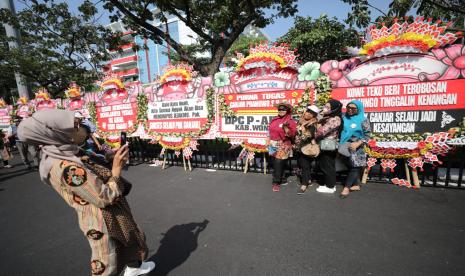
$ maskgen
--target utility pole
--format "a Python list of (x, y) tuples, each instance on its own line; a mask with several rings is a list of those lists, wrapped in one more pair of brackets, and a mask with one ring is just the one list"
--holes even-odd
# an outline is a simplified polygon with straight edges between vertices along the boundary
[[(15, 39), (8, 42), (10, 49), (15, 48), (20, 48), (20, 36), (18, 31), (12, 26), (8, 24), (3, 24), (6, 32), (6, 37), (14, 37)], [(18, 90), (19, 97), (25, 97), (29, 100), (29, 92), (26, 83), (22, 80), (26, 79), (18, 72), (14, 72), (15, 77)], [(0, 9), (7, 9), (16, 14), (15, 10), (13, 0), (0, 0)]]

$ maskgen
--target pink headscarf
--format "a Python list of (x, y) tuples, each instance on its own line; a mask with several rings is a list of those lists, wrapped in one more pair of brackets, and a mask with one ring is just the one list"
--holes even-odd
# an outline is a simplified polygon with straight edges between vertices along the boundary
[(54, 110), (45, 110), (37, 112), (29, 118), (23, 120), (18, 127), (18, 137), (21, 142), (37, 145), (42, 145), (42, 150), (41, 161), (39, 167), (40, 178), (45, 184), (50, 184), (48, 180), (50, 171), (56, 162), (62, 160), (67, 160), (82, 165), (82, 161), (76, 155), (79, 150), (78, 146), (73, 143), (72, 136), (75, 130), (74, 125), (74, 111), (60, 110), (56, 109)]
[[(290, 138), (295, 136), (296, 130), (296, 123), (292, 118), (291, 113), (290, 109), (286, 115), (282, 117), (277, 116), (271, 120), (269, 127), (269, 138), (272, 140), (278, 140), (288, 142), (290, 143)], [(290, 137), (287, 137), (285, 132), (283, 128), (283, 124), (287, 124), (289, 128), (290, 132), (289, 135)]]

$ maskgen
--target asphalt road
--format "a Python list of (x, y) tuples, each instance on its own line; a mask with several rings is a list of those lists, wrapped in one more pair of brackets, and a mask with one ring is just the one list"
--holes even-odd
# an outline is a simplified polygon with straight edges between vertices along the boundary
[[(128, 199), (137, 222), (147, 235), (151, 259), (156, 260), (158, 267), (149, 275), (394, 275), (465, 275), (465, 191), (436, 188), (423, 188), (417, 191), (386, 184), (366, 184), (359, 193), (352, 193), (349, 198), (342, 200), (336, 195), (324, 195), (316, 193), (313, 186), (304, 196), (297, 195), (297, 184), (292, 182), (278, 193), (271, 192), (271, 176), (267, 175), (197, 169), (189, 173), (178, 167), (172, 167), (163, 171), (159, 168), (141, 165), (130, 168), (126, 175), (135, 185)], [(36, 172), (27, 172), (19, 165), (12, 169), (0, 169), (0, 275), (89, 275), (90, 250), (86, 240), (78, 228), (76, 215), (51, 188), (41, 183)]]

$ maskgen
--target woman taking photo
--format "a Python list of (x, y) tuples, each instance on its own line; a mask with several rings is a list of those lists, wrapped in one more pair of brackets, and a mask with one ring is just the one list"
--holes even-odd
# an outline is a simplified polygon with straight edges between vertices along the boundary
[(347, 178), (344, 184), (344, 188), (340, 195), (342, 199), (345, 198), (349, 195), (350, 191), (360, 191), (360, 179), (362, 170), (366, 165), (366, 159), (367, 157), (364, 148), (365, 143), (369, 140), (370, 124), (367, 118), (365, 118), (364, 109), (362, 102), (355, 100), (347, 104), (346, 108), (346, 112), (343, 118), (343, 129), (340, 141), (341, 145), (345, 145), (348, 149), (349, 160), (347, 161), (349, 171)]
[(269, 153), (273, 158), (273, 170), (272, 189), (275, 193), (280, 191), (280, 186), (283, 182), (284, 171), (287, 159), (292, 155), (292, 142), (296, 133), (296, 122), (291, 118), (292, 106), (288, 103), (283, 102), (283, 103), (278, 104), (278, 115), (270, 122), (269, 129), (269, 148), (268, 146)]
[(320, 168), (323, 174), (324, 185), (320, 185), (317, 189), (317, 192), (326, 193), (334, 193), (336, 190), (335, 186), (336, 182), (336, 175), (335, 160), (337, 153), (337, 144), (342, 124), (342, 103), (336, 100), (332, 99), (327, 103), (326, 103), (322, 111), (323, 118), (320, 120), (316, 135), (316, 140), (319, 141), (321, 151), (318, 158)]
[(88, 137), (89, 133), (86, 128), (80, 126), (72, 111), (60, 110), (44, 110), (36, 113), (31, 117), (23, 121), (18, 128), (18, 136), (21, 141), (35, 145), (42, 145), (42, 156), (39, 170), (41, 180), (52, 187), (65, 201), (68, 205), (76, 210), (80, 227), (89, 242), (93, 254), (90, 262), (92, 275), (117, 275), (124, 270), (124, 276), (133, 276), (147, 273), (155, 267), (154, 262), (144, 262), (148, 252), (144, 233), (140, 230), (135, 222), (125, 197), (131, 189), (131, 184), (121, 177), (121, 171), (128, 158), (128, 146), (122, 146), (115, 154), (111, 169), (84, 162), (77, 154), (79, 150), (78, 145), (82, 144)]
[(295, 141), (295, 147), (299, 153), (299, 163), (301, 171), (301, 185), (298, 194), (302, 194), (306, 191), (308, 186), (311, 185), (311, 181), (312, 163), (315, 159), (319, 153), (319, 147), (315, 140), (315, 136), (317, 124), (317, 116), (320, 111), (318, 107), (314, 105), (309, 105), (305, 111), (302, 115), (297, 125), (297, 133)]

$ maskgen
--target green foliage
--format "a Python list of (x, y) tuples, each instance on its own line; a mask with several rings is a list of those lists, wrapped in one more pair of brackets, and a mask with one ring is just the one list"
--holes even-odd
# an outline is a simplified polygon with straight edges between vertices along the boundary
[(315, 92), (317, 96), (317, 103), (316, 101), (317, 106), (322, 107), (331, 99), (332, 83), (328, 76), (324, 75), (320, 77), (315, 81)]
[(347, 29), (345, 25), (339, 22), (335, 18), (329, 19), (325, 14), (314, 20), (310, 17), (296, 17), (294, 25), (285, 35), (278, 39), (278, 42), (283, 42), (289, 44), (291, 49), (295, 48), (300, 59), (303, 63), (311, 61), (317, 61), (321, 63), (330, 59), (341, 60), (349, 56), (345, 50), (347, 46), (360, 46), (359, 34), (353, 29)]
[[(452, 30), (465, 30), (465, 2), (462, 0), (442, 0), (444, 1), (432, 0), (413, 1), (411, 0), (394, 0), (390, 7), (393, 12), (398, 10), (394, 4), (398, 2), (408, 2), (406, 3), (414, 2), (414, 4), (409, 6), (411, 10), (417, 10), (416, 14), (423, 16), (427, 18), (440, 19), (444, 21), (449, 21), (454, 22), (450, 28)], [(399, 16), (403, 14), (399, 12)]]
[[(3, 98), (8, 104), (12, 104), (14, 102), (14, 98), (18, 98), (18, 94), (17, 92), (12, 95), (12, 90), (16, 89), (16, 84), (14, 72), (5, 62), (7, 58), (8, 52), (4, 51), (0, 51), (0, 98)], [(2, 26), (0, 26), (0, 37), (5, 37), (5, 28)], [(7, 41), (0, 41), (0, 48), (8, 47)]]
[(145, 93), (139, 93), (137, 96), (137, 119), (138, 123), (144, 123), (147, 121), (148, 117), (147, 118), (148, 102), (148, 98)]
[(351, 27), (355, 25), (356, 26), (360, 28), (365, 27), (366, 27), (370, 24), (371, 20), (371, 12), (370, 12), (368, 0), (342, 0), (342, 2), (346, 3), (351, 5), (352, 11), (349, 13), (345, 22), (349, 24)]
[[(11, 72), (21, 72), (33, 85), (46, 87), (53, 96), (61, 96), (71, 81), (76, 81), (78, 85), (89, 88), (99, 76), (99, 71), (103, 61), (110, 59), (106, 49), (113, 46), (106, 45), (105, 37), (110, 37), (110, 32), (102, 26), (97, 24), (97, 11), (93, 3), (88, 0), (84, 1), (79, 7), (79, 13), (74, 16), (69, 10), (68, 3), (58, 2), (51, 0), (33, 0), (25, 2), (26, 7), (15, 15), (5, 9), (0, 10), (0, 22), (5, 22), (17, 28), (21, 35), (21, 48), (10, 48), (6, 42), (13, 40), (4, 34), (0, 34), (0, 56), (5, 58), (0, 67)], [(118, 35), (111, 39), (111, 43), (118, 43)]]
[[(250, 46), (253, 46), (267, 41), (267, 38), (262, 35), (255, 37), (256, 36), (245, 35), (241, 34), (234, 42), (224, 56), (223, 61), (227, 67), (234, 67), (237, 63), (236, 57), (236, 53), (241, 53), (245, 56), (249, 55), (249, 50)], [(208, 65), (210, 59), (204, 54), (208, 52), (208, 47), (204, 47), (207, 45), (195, 44), (189, 45), (182, 45), (182, 47), (189, 55), (193, 57), (194, 64)], [(172, 64), (183, 62), (183, 61), (180, 55), (176, 52), (169, 52)]]
[(234, 42), (231, 47), (227, 52), (225, 58), (225, 62), (226, 66), (230, 67), (234, 67), (237, 63), (236, 57), (236, 53), (241, 53), (245, 56), (249, 56), (249, 50), (251, 46), (254, 46), (264, 42), (268, 42), (266, 37), (262, 35), (255, 37), (256, 36), (244, 35), (240, 35)]
[(293, 108), (293, 114), (298, 115), (299, 115), (303, 114), (309, 104), (311, 104), (310, 89), (308, 88), (306, 88), (300, 100), (299, 99), (299, 104)]
[(225, 96), (223, 93), (219, 93), (217, 96), (218, 98), (219, 110), (222, 116), (225, 117), (235, 117), (236, 115), (235, 111), (231, 109), (231, 108), (225, 101)]
[(96, 107), (96, 103), (94, 102), (89, 102), (87, 105), (88, 110), (89, 112), (90, 118), (93, 124), (97, 125), (97, 118)]
[(346, 22), (352, 26), (355, 25), (360, 28), (365, 27), (372, 23), (370, 9), (371, 8), (378, 10), (383, 15), (375, 19), (375, 22), (390, 22), (393, 17), (403, 17), (411, 15), (423, 16), (427, 18), (440, 19), (444, 21), (453, 21), (454, 25), (450, 28), (454, 30), (461, 30), (465, 29), (464, 25), (465, 13), (465, 2), (462, 0), (391, 0), (389, 6), (389, 10), (383, 11), (373, 6), (366, 0), (341, 0), (342, 2), (350, 4), (352, 8), (352, 12), (348, 14)]
[[(195, 65), (194, 69), (200, 72), (203, 76), (212, 75), (217, 71), (227, 52), (234, 42), (249, 24), (261, 28), (265, 27), (279, 17), (288, 17), (294, 15), (297, 11), (296, 0), (267, 0), (263, 1), (207, 0), (188, 1), (172, 0), (105, 0), (105, 7), (111, 14), (112, 21), (122, 20), (125, 25), (142, 36), (150, 39), (159, 44), (166, 42), (179, 54), (180, 60)], [(155, 20), (162, 22), (167, 22), (167, 13), (177, 17), (198, 36), (196, 46), (186, 46), (179, 43), (164, 31), (164, 25), (158, 27), (151, 23)], [(198, 62), (199, 52), (204, 54), (205, 60)], [(155, 7), (162, 12), (154, 13)], [(268, 10), (273, 10), (269, 16)]]

